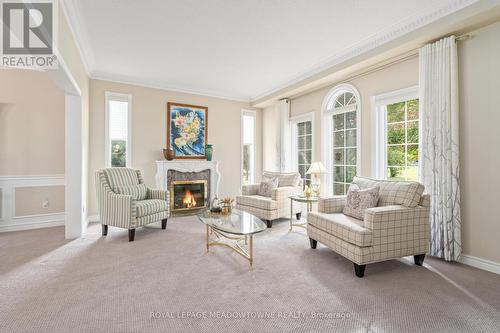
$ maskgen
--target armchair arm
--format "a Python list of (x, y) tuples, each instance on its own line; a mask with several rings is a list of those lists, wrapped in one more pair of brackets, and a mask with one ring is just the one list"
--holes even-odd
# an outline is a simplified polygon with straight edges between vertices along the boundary
[(170, 195), (169, 191), (165, 190), (163, 190), (147, 188), (147, 199), (158, 199), (162, 200), (169, 201)]
[(249, 185), (243, 185), (242, 188), (242, 195), (256, 195), (258, 192), (260, 184), (251, 184)]
[(134, 201), (132, 195), (117, 194), (112, 191), (107, 182), (103, 172), (98, 170), (95, 175), (95, 180), (97, 193), (98, 207), (101, 224), (125, 228), (129, 229), (136, 216), (136, 206)]
[(134, 201), (132, 195), (127, 195), (117, 194), (111, 191), (106, 191), (103, 197), (100, 198), (99, 206), (101, 224), (125, 228), (130, 228), (132, 221), (136, 216), (136, 206)]
[(298, 194), (302, 192), (302, 187), (298, 186), (282, 186), (284, 187), (280, 187), (273, 189), (272, 194), (272, 200), (281, 201), (290, 201), (287, 197)]
[(404, 206), (392, 205), (370, 208), (365, 210), (364, 226), (374, 232), (374, 242), (387, 242), (388, 237), (404, 236), (403, 241), (422, 240), (428, 243), (430, 222), (429, 214), (430, 210), (429, 207), (418, 206), (413, 208), (409, 208)]
[(318, 203), (318, 210), (319, 212), (328, 213), (338, 213), (342, 212), (345, 205), (347, 196), (343, 195), (345, 196), (336, 196), (328, 198), (319, 198)]

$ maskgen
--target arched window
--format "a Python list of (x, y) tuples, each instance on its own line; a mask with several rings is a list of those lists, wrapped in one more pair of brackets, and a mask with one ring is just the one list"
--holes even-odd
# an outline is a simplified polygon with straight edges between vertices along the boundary
[(360, 97), (358, 92), (355, 87), (349, 84), (342, 84), (333, 88), (327, 95), (323, 103), (323, 154), (327, 167), (330, 172), (327, 177), (330, 188), (329, 192), (335, 195), (345, 195), (355, 175), (359, 173), (360, 163), (360, 151), (359, 147), (360, 141)]

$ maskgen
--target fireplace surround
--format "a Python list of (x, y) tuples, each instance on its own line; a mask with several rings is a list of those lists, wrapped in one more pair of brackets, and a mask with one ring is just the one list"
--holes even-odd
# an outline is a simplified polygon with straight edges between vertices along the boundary
[[(157, 161), (156, 186), (163, 190), (168, 190), (170, 193), (170, 205), (172, 213), (185, 214), (193, 214), (203, 207), (208, 207), (210, 203), (218, 194), (220, 175), (217, 161), (189, 160), (177, 160), (169, 161), (164, 160)], [(191, 197), (186, 196), (186, 190), (189, 190), (196, 204), (194, 208), (190, 202)], [(182, 191), (182, 196), (179, 195)], [(177, 194), (175, 191), (177, 187)]]

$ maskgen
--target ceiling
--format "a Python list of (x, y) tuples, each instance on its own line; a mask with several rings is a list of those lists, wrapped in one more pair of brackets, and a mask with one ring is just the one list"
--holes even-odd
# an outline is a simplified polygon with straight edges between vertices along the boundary
[(333, 64), (338, 60), (369, 50), (371, 44), (377, 45), (394, 35), (409, 32), (412, 23), (442, 17), (459, 7), (477, 1), (469, 0), (285, 0), (151, 0), (145, 1), (123, 0), (65, 0), (63, 4), (91, 77), (240, 100), (251, 101), (270, 93)]

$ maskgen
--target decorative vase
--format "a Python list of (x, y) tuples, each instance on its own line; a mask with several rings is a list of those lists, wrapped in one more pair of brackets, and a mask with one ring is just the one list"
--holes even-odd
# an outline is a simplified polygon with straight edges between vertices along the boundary
[(206, 155), (206, 157), (207, 161), (211, 161), (212, 159), (213, 149), (213, 145), (211, 144), (207, 144), (206, 147), (206, 151), (205, 149)]
[(167, 149), (163, 149), (163, 154), (166, 160), (170, 160), (169, 161), (174, 159), (174, 153), (173, 149), (169, 148), (165, 148)]

